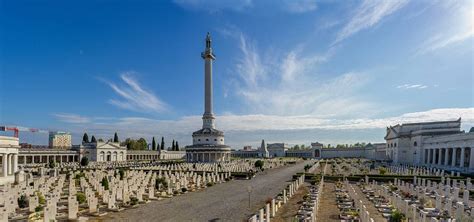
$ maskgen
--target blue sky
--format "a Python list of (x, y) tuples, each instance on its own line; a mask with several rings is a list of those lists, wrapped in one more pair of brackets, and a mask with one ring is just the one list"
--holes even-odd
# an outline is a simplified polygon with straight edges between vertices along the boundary
[[(467, 130), (474, 125), (473, 53), (474, 7), (472, 1), (411, 1), (407, 0), (375, 1), (313, 1), (309, 0), (253, 1), (182, 0), (168, 1), (20, 1), (0, 2), (0, 124), (52, 130), (70, 131), (74, 135), (73, 142), (78, 143), (84, 130), (101, 138), (110, 138), (116, 130), (123, 137), (162, 137), (179, 140), (182, 145), (191, 143), (191, 133), (200, 128), (203, 109), (203, 62), (200, 56), (206, 32), (211, 32), (216, 59), (214, 66), (214, 110), (217, 115), (217, 128), (225, 130), (227, 143), (238, 149), (247, 144), (257, 146), (262, 138), (269, 142), (307, 143), (318, 141), (325, 143), (382, 142), (386, 126), (404, 122), (446, 120), (463, 118), (463, 129)], [(21, 141), (47, 144), (46, 133), (21, 133)]]

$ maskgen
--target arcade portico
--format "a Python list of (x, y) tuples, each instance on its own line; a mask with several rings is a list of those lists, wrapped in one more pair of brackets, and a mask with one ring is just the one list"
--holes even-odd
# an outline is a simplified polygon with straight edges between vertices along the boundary
[(18, 170), (18, 154), (19, 142), (18, 138), (12, 137), (0, 136), (0, 155), (2, 163), (1, 164), (0, 184), (4, 184), (8, 182), (13, 182), (15, 178), (15, 174)]
[(461, 134), (458, 134), (446, 136), (442, 136), (426, 139), (424, 143), (424, 149), (422, 159), (423, 165), (450, 170), (456, 170), (464, 172), (474, 172), (474, 133), (465, 133)]

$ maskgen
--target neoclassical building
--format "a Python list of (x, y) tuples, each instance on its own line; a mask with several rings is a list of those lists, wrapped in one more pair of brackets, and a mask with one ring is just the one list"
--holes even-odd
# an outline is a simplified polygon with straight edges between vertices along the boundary
[(15, 173), (18, 172), (18, 156), (19, 142), (18, 138), (14, 137), (0, 136), (0, 150), (1, 164), (0, 185), (7, 183), (11, 183), (15, 181)]
[(89, 161), (98, 162), (104, 162), (127, 161), (127, 149), (125, 146), (121, 146), (120, 143), (110, 142), (91, 142), (89, 143), (83, 143), (80, 145), (73, 146), (73, 150), (77, 150), (79, 152), (80, 160), (83, 157), (88, 157)]
[(211, 38), (208, 32), (206, 39), (206, 46), (205, 51), (201, 53), (201, 56), (204, 60), (205, 65), (204, 69), (205, 85), (204, 89), (205, 93), (205, 110), (202, 118), (203, 122), (202, 128), (192, 134), (193, 140), (193, 145), (186, 146), (186, 160), (189, 162), (214, 162), (229, 161), (231, 156), (231, 150), (229, 146), (225, 145), (224, 136), (224, 132), (220, 131), (215, 128), (215, 118), (213, 112), (213, 102), (212, 73), (212, 64), (215, 59), (215, 55), (213, 53), (211, 45)]
[(454, 170), (464, 172), (474, 172), (474, 155), (472, 155), (474, 144), (474, 132), (467, 132), (461, 131), (461, 119), (453, 121), (445, 121), (414, 123), (398, 124), (387, 128), (387, 132), (385, 137), (387, 149), (387, 156), (395, 163), (436, 167), (448, 170)]

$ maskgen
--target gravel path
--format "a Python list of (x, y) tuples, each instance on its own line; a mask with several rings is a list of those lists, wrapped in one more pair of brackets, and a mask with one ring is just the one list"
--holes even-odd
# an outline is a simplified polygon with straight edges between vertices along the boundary
[[(131, 209), (116, 213), (110, 213), (102, 220), (107, 221), (242, 221), (248, 219), (250, 215), (256, 213), (258, 209), (264, 206), (267, 199), (276, 196), (286, 185), (295, 173), (303, 171), (304, 165), (312, 161), (306, 161), (285, 167), (275, 169), (267, 170), (250, 180), (236, 180), (210, 187), (200, 191), (187, 193), (187, 194), (160, 201), (156, 201)], [(252, 185), (251, 202), (251, 211), (248, 207), (248, 196), (247, 187)]]

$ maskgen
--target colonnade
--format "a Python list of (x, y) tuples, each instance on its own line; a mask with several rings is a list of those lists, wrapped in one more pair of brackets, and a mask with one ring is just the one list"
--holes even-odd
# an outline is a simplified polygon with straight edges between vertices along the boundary
[(1, 177), (5, 177), (12, 176), (18, 171), (18, 154), (16, 153), (1, 153), (0, 155), (2, 158), (2, 172)]
[(455, 148), (425, 148), (422, 153), (422, 164), (427, 165), (425, 166), (430, 166), (449, 169), (457, 168), (462, 171), (473, 170), (474, 168), (474, 148), (468, 147), (459, 147)]
[(39, 154), (20, 154), (19, 156), (18, 163), (25, 165), (28, 164), (43, 164), (48, 163), (51, 161), (59, 163), (68, 162), (78, 162), (79, 160), (79, 155), (77, 154), (41, 154), (37, 153)]
[(231, 153), (229, 152), (214, 152), (210, 151), (208, 152), (190, 152), (186, 153), (186, 158), (188, 162), (217, 162), (230, 161), (231, 157)]
[(160, 154), (158, 152), (155, 154), (127, 154), (127, 160), (134, 160), (138, 161), (145, 160), (156, 160), (160, 159)]

